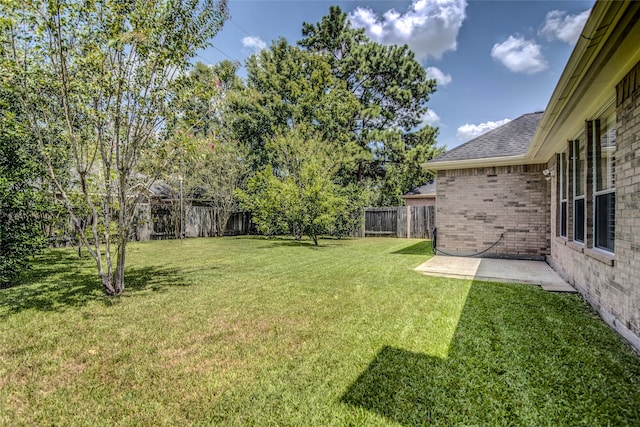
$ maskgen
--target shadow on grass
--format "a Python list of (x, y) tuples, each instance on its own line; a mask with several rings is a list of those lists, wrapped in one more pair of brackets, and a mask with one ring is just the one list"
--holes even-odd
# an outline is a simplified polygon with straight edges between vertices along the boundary
[(274, 238), (265, 238), (264, 242), (268, 244), (259, 247), (262, 249), (267, 249), (277, 247), (305, 247), (311, 249), (320, 249), (328, 247), (335, 246), (335, 238), (327, 239), (323, 238), (318, 240), (318, 245), (315, 245), (312, 240), (296, 240), (292, 238), (287, 238), (278, 237)]
[(432, 245), (430, 240), (422, 241), (394, 252), (392, 252), (393, 254), (412, 255), (432, 255)]
[(527, 285), (505, 285), (476, 282), (472, 285), (447, 356), (442, 358), (388, 346), (382, 349), (341, 398), (341, 402), (371, 411), (403, 425), (640, 425), (640, 389), (636, 385), (640, 375), (640, 360), (594, 313), (578, 296), (549, 294)]
[[(69, 307), (78, 307), (99, 299), (109, 306), (119, 301), (119, 297), (109, 297), (105, 296), (93, 259), (87, 257), (80, 259), (74, 254), (67, 251), (51, 251), (40, 257), (35, 268), (23, 274), (21, 282), (17, 286), (0, 290), (0, 318), (26, 310), (33, 309), (41, 311), (62, 311)], [(127, 267), (125, 275), (125, 291), (123, 296), (129, 296), (148, 290), (159, 292), (175, 286), (187, 286), (183, 271), (173, 268), (165, 268), (157, 266)]]

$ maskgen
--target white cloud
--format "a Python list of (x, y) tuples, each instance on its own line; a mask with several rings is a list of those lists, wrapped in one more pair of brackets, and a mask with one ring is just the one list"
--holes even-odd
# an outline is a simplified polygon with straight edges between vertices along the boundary
[(539, 31), (539, 35), (544, 35), (550, 41), (556, 39), (569, 44), (575, 44), (592, 10), (588, 9), (577, 15), (568, 15), (566, 11), (553, 10), (547, 13), (544, 25)]
[(506, 118), (498, 121), (489, 121), (484, 123), (476, 124), (466, 124), (458, 128), (457, 133), (457, 138), (462, 141), (466, 141), (470, 140), (487, 132), (491, 130), (501, 126), (511, 121), (511, 119)]
[(453, 80), (450, 74), (445, 74), (439, 69), (435, 67), (429, 67), (426, 69), (427, 77), (431, 79), (435, 79), (439, 86), (444, 86), (448, 84)]
[(423, 115), (421, 119), (424, 124), (433, 125), (435, 125), (439, 123), (441, 119), (440, 118), (432, 109), (428, 109)]
[(245, 48), (247, 48), (251, 49), (255, 52), (257, 52), (267, 47), (266, 43), (259, 37), (257, 36), (247, 36), (242, 39), (242, 43)]
[(365, 29), (367, 35), (373, 40), (386, 45), (406, 44), (413, 50), (418, 60), (425, 59), (429, 56), (440, 58), (444, 52), (456, 49), (458, 32), (465, 18), (466, 0), (413, 0), (406, 13), (400, 13), (393, 9), (387, 11), (380, 17), (371, 9), (358, 7), (349, 14), (349, 19), (354, 27)]
[(502, 63), (513, 72), (520, 72), (528, 74), (534, 74), (544, 70), (549, 66), (541, 52), (541, 47), (532, 40), (526, 40), (522, 37), (510, 36), (504, 43), (495, 43), (491, 51), (491, 56)]

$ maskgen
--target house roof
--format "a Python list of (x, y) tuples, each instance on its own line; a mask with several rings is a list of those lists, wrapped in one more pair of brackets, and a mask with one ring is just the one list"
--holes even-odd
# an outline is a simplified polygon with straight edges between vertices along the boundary
[(640, 1), (602, 1), (598, 0), (594, 5), (580, 37), (553, 93), (526, 157), (538, 163), (548, 161), (554, 154), (565, 149), (567, 140), (574, 139), (584, 128), (584, 120), (597, 118), (609, 104), (616, 100), (616, 86), (640, 59), (640, 50), (637, 42), (640, 38), (640, 25), (637, 20), (640, 15)]
[(402, 195), (402, 198), (409, 198), (413, 199), (422, 198), (432, 198), (436, 197), (436, 184), (434, 180), (433, 180), (423, 185), (418, 187), (417, 187)]
[(446, 152), (440, 156), (427, 162), (427, 167), (438, 167), (437, 163), (448, 162), (454, 162), (478, 159), (501, 158), (515, 156), (521, 156), (526, 154), (540, 120), (543, 115), (542, 111), (523, 115), (503, 125), (477, 137), (453, 149)]
[[(637, 46), (637, 41), (640, 37), (640, 25), (637, 20), (640, 15), (640, 1), (613, 1), (597, 0), (593, 8), (560, 79), (544, 112), (525, 115), (503, 126), (478, 137), (422, 165), (431, 171), (464, 168), (546, 163), (556, 153), (566, 148), (566, 141), (573, 139), (582, 130), (586, 119), (598, 117), (616, 98), (616, 86), (635, 64), (640, 61), (640, 50)], [(523, 123), (513, 123), (521, 120), (535, 120), (535, 125), (529, 127)], [(519, 134), (514, 125), (522, 125), (526, 133)]]

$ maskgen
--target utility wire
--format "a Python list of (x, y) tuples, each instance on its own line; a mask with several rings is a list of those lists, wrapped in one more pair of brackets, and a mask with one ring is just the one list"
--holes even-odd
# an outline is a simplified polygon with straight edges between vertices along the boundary
[(232, 57), (225, 52), (220, 49), (217, 47), (213, 45), (212, 46), (213, 48), (224, 55), (225, 56), (232, 61), (236, 63), (241, 64), (238, 60)]
[(231, 18), (227, 19), (234, 24), (236, 26), (243, 32), (248, 36), (252, 37), (252, 35), (246, 30), (232, 19)]
[[(210, 47), (212, 47), (234, 63), (240, 68), (244, 67), (244, 65), (238, 60), (234, 58), (225, 52), (213, 45)], [(196, 54), (197, 57), (203, 60), (205, 64), (210, 66), (214, 65), (207, 59), (201, 56), (200, 54)]]

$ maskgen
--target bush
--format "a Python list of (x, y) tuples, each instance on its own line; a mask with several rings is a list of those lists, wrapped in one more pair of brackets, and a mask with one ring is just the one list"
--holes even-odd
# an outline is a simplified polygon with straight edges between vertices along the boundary
[(49, 211), (49, 199), (43, 188), (43, 169), (37, 158), (33, 141), (29, 137), (29, 132), (20, 122), (15, 100), (13, 100), (7, 90), (0, 89), (0, 125), (0, 287), (6, 287), (12, 284), (18, 274), (27, 267), (32, 256), (45, 247), (47, 242), (43, 230), (43, 219)]

